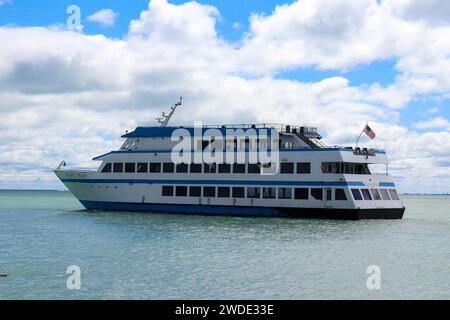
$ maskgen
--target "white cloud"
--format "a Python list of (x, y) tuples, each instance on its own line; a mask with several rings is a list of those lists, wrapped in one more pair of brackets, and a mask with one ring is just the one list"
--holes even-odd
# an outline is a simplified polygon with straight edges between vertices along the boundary
[(109, 27), (114, 25), (116, 19), (119, 14), (114, 11), (111, 9), (100, 9), (102, 10), (98, 11), (87, 17), (87, 20), (91, 22), (96, 22), (101, 24), (101, 25)]
[(428, 120), (418, 122), (414, 124), (415, 127), (419, 129), (443, 129), (449, 131), (450, 131), (450, 122), (446, 119), (442, 117), (435, 117), (435, 118)]
[[(50, 171), (63, 159), (75, 166), (92, 166), (91, 157), (119, 147), (121, 134), (139, 124), (155, 124), (154, 118), (182, 94), (186, 102), (172, 120), (185, 125), (201, 119), (204, 123), (245, 122), (285, 122), (304, 125), (318, 126), (328, 144), (353, 144), (366, 120), (378, 134), (375, 141), (362, 140), (370, 146), (386, 147), (393, 160), (392, 170), (398, 176), (402, 191), (432, 190), (438, 192), (448, 191), (450, 180), (449, 168), (442, 166), (449, 159), (450, 139), (448, 128), (440, 132), (417, 132), (398, 125), (400, 108), (406, 108), (415, 94), (446, 90), (446, 76), (435, 65), (446, 67), (444, 55), (433, 50), (445, 49), (438, 35), (449, 35), (448, 29), (402, 19), (400, 14), (390, 17), (384, 3), (381, 7), (373, 1), (342, 1), (308, 0), (280, 7), (269, 17), (255, 16), (251, 19), (252, 27), (242, 46), (227, 42), (217, 35), (216, 23), (220, 16), (216, 8), (195, 2), (173, 5), (164, 0), (153, 0), (137, 20), (131, 22), (128, 35), (119, 40), (50, 28), (0, 28), (0, 42), (11, 44), (0, 49), (0, 112), (2, 119), (0, 130), (0, 187), (13, 179), (17, 184), (34, 182), (48, 185), (57, 181)], [(377, 83), (353, 87), (345, 77), (332, 77), (314, 82), (275, 79), (271, 74), (284, 67), (299, 65), (312, 65), (329, 68), (346, 68), (392, 55), (390, 48), (399, 56), (398, 70), (402, 73), (395, 84), (384, 86)], [(398, 43), (395, 35), (389, 35), (392, 24), (404, 31), (406, 39)], [(397, 48), (414, 46), (420, 39), (423, 54)], [(417, 39), (409, 34), (411, 28), (427, 33), (431, 36)], [(443, 175), (440, 184), (425, 176), (430, 172)], [(427, 56), (431, 58), (426, 69), (419, 61)], [(421, 185), (412, 182), (420, 177)], [(373, 30), (369, 37), (366, 29)]]

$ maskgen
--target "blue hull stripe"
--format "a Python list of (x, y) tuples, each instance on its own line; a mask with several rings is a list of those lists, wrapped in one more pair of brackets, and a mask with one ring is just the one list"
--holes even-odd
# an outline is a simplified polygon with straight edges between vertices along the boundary
[(381, 187), (395, 187), (395, 183), (391, 182), (380, 182), (379, 185)]
[(122, 183), (145, 184), (183, 184), (194, 185), (198, 184), (205, 185), (262, 185), (285, 186), (364, 186), (364, 182), (350, 181), (332, 181), (328, 182), (324, 181), (262, 181), (253, 180), (251, 181), (241, 180), (186, 180), (164, 179), (61, 179), (62, 182), (73, 183), (89, 183), (93, 184), (104, 183), (115, 183), (119, 184)]

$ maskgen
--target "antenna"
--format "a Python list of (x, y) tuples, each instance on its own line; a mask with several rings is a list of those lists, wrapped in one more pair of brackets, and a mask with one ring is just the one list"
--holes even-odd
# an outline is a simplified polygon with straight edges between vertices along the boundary
[(171, 118), (175, 111), (177, 107), (182, 105), (182, 97), (180, 97), (178, 102), (175, 103), (170, 109), (171, 109), (168, 115), (165, 114), (165, 112), (162, 112), (162, 117), (156, 118), (156, 119), (161, 126), (159, 127), (166, 127)]

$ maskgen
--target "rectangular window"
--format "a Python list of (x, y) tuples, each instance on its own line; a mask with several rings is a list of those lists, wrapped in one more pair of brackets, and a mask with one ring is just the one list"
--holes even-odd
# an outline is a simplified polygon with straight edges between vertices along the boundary
[(216, 195), (216, 188), (214, 187), (203, 187), (203, 197), (215, 197)]
[(233, 173), (245, 173), (245, 164), (234, 163), (233, 166)]
[(218, 169), (219, 173), (230, 173), (231, 171), (231, 165), (229, 164), (223, 163), (225, 164), (219, 164)]
[(372, 198), (368, 189), (361, 189), (361, 192), (363, 196), (364, 200), (372, 200)]
[(202, 164), (197, 164), (194, 163), (190, 164), (190, 172), (193, 173), (201, 173), (202, 171)]
[(311, 165), (308, 161), (306, 164), (306, 162), (304, 163), (297, 163), (297, 174), (310, 174), (311, 172)]
[(148, 163), (138, 163), (137, 166), (137, 172), (140, 173), (147, 173), (148, 171)]
[(391, 199), (387, 190), (388, 189), (381, 189), (379, 190), (381, 194), (383, 200), (391, 200)]
[(174, 171), (174, 163), (163, 163), (163, 172), (166, 173), (173, 173)]
[(321, 188), (311, 188), (311, 195), (314, 199), (319, 200), (323, 200), (323, 189)]
[(263, 198), (268, 199), (272, 199), (276, 198), (276, 188), (263, 188)]
[(197, 186), (190, 186), (189, 189), (189, 196), (192, 197), (201, 197), (201, 187)]
[[(161, 171), (161, 163), (150, 163), (150, 172), (153, 173), (160, 173)], [(166, 172), (174, 172), (172, 171), (163, 171)]]
[(282, 174), (293, 174), (294, 172), (294, 163), (288, 162), (284, 162), (286, 163), (281, 163), (280, 172)]
[(242, 187), (233, 187), (232, 190), (232, 197), (235, 198), (244, 198), (245, 196), (245, 189)]
[(380, 194), (377, 189), (370, 189), (370, 190), (373, 200), (382, 200), (381, 196), (380, 195)]
[(260, 188), (258, 187), (248, 187), (247, 190), (247, 198), (260, 198)]
[(128, 173), (134, 173), (135, 171), (135, 163), (125, 163), (125, 172)]
[(253, 164), (249, 163), (248, 166), (248, 173), (251, 174), (259, 174), (260, 172), (260, 164)]
[(335, 200), (347, 200), (347, 199), (344, 189), (335, 189)]
[(218, 197), (223, 198), (229, 198), (230, 196), (230, 187), (218, 187)]
[(392, 200), (400, 200), (400, 199), (395, 189), (388, 189)]
[(351, 189), (351, 190), (354, 200), (363, 200), (361, 193), (359, 190), (360, 189)]
[(176, 172), (179, 173), (187, 173), (188, 171), (188, 165), (183, 163), (179, 164), (177, 164), (176, 167)]
[(111, 163), (107, 163), (103, 168), (101, 172), (104, 173), (111, 173), (112, 169), (112, 167)]
[(176, 186), (176, 196), (184, 197), (187, 196), (187, 189), (189, 189), (185, 186)]
[(116, 173), (122, 173), (123, 171), (123, 163), (114, 163), (113, 166), (113, 172)]
[(162, 189), (162, 196), (173, 196), (174, 190), (173, 191), (173, 186), (163, 186)]
[(206, 163), (204, 165), (204, 173), (216, 173), (216, 164), (214, 163), (210, 164)]
[(308, 188), (295, 188), (295, 194), (294, 192), (295, 199), (304, 200), (308, 200)]
[(292, 188), (278, 188), (278, 198), (281, 199), (292, 199)]

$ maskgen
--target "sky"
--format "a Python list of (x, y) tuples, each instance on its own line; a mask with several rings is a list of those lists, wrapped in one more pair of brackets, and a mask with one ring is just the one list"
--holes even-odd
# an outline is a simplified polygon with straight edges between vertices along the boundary
[[(63, 189), (51, 171), (64, 159), (72, 167), (95, 167), (94, 156), (119, 148), (122, 142), (121, 135), (139, 125), (155, 125), (155, 119), (182, 95), (185, 103), (173, 118), (173, 124), (192, 124), (198, 120), (206, 124), (278, 122), (318, 127), (327, 145), (353, 145), (367, 120), (378, 136), (373, 140), (363, 137), (360, 144), (385, 149), (391, 161), (390, 170), (401, 192), (422, 193), (450, 193), (450, 0), (415, 1), (411, 0), (320, 0), (276, 1), (200, 0), (196, 2), (179, 0), (105, 0), (53, 1), (0, 0), (0, 189)], [(79, 25), (73, 10), (73, 4), (79, 9)]]

